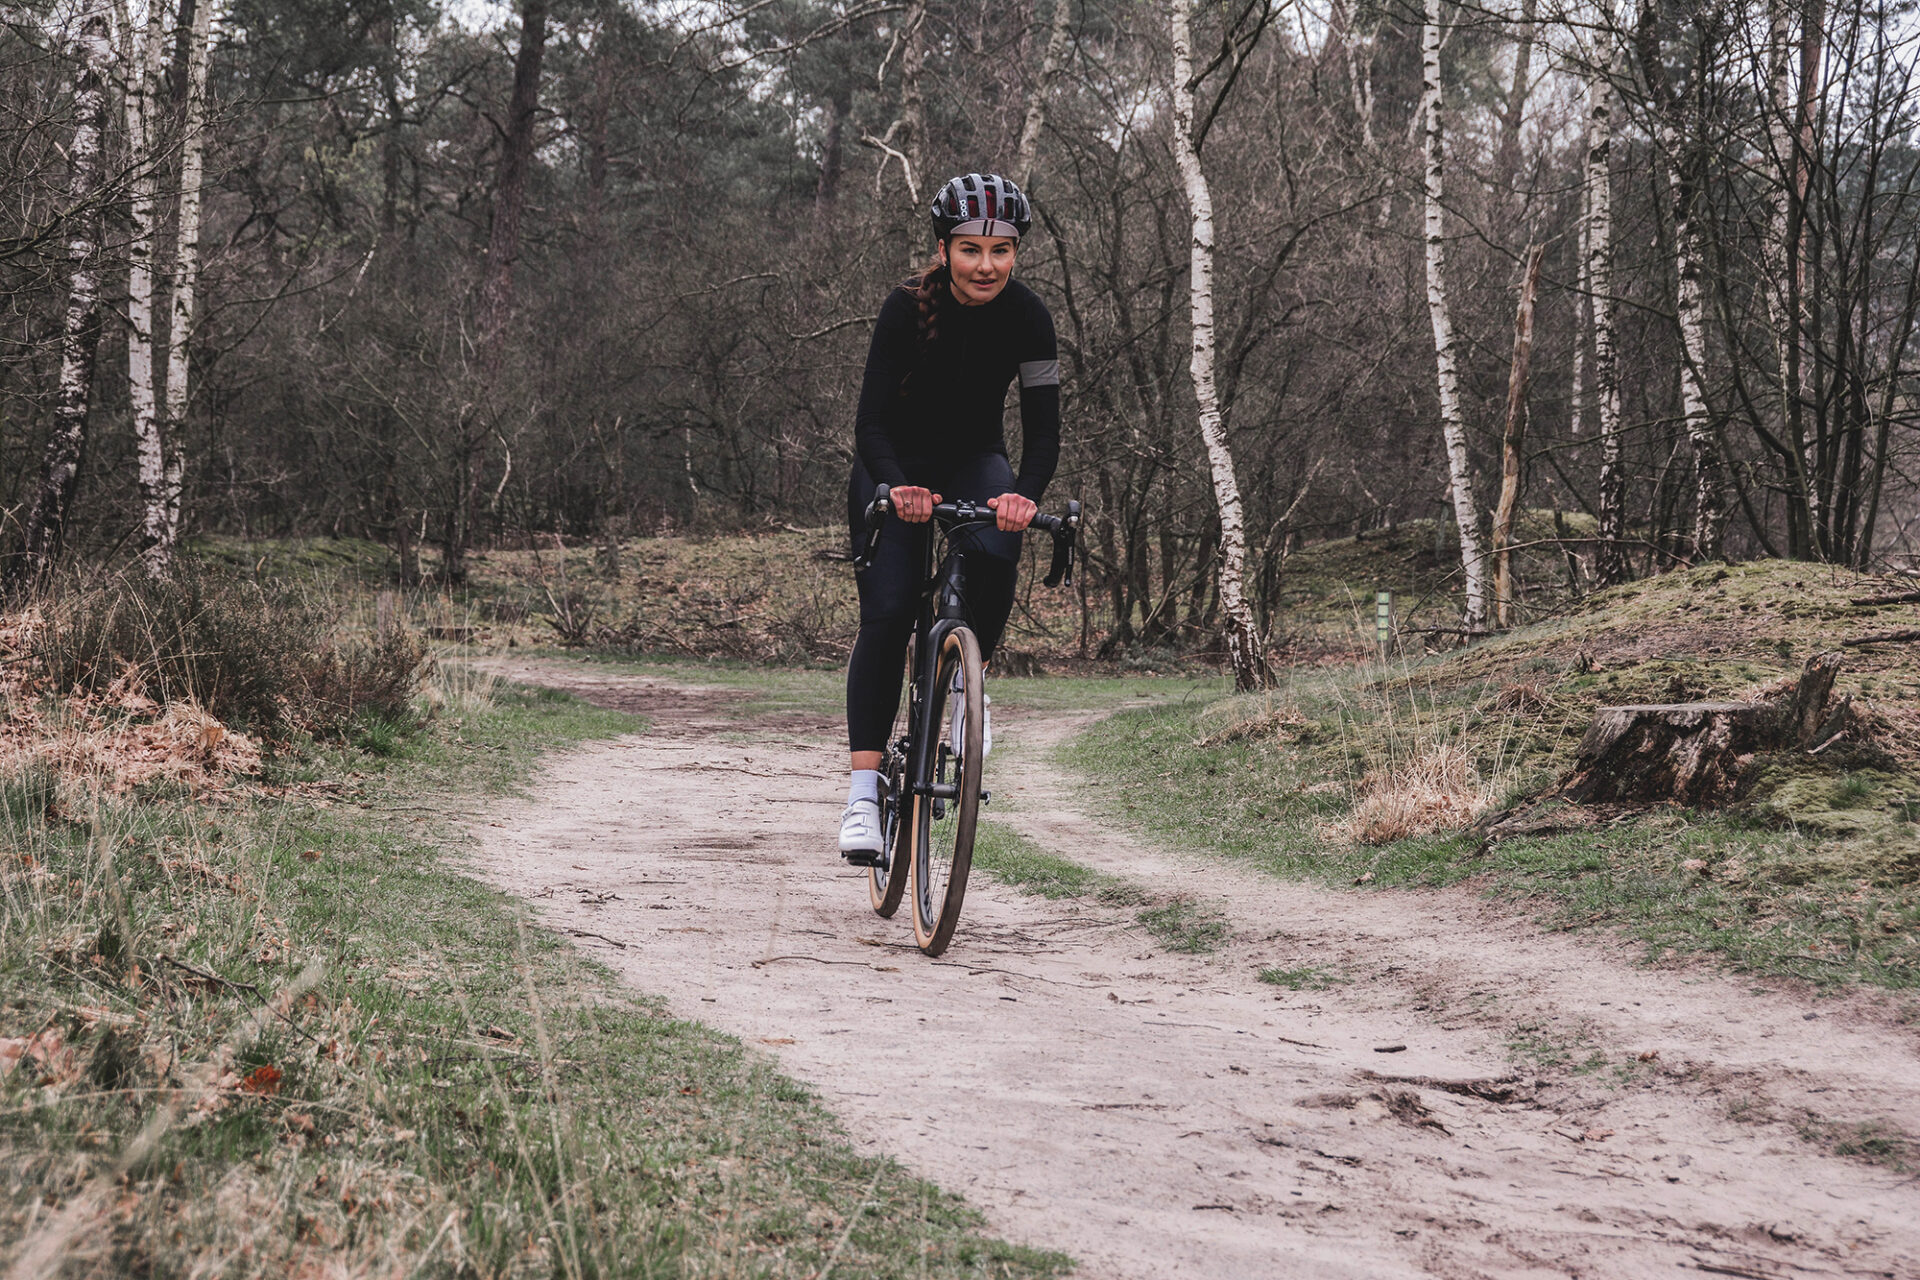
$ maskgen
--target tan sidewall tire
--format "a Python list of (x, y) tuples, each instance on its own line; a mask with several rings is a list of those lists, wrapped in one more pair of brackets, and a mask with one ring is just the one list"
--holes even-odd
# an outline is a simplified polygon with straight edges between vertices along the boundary
[[(931, 797), (913, 796), (910, 831), (914, 903), (911, 913), (917, 945), (931, 958), (946, 951), (957, 924), (965, 894), (977, 821), (983, 750), (983, 711), (982, 668), (977, 641), (970, 629), (960, 627), (948, 632), (943, 640), (934, 688), (928, 694), (944, 705), (955, 660), (965, 670), (966, 731), (962, 754), (961, 787), (956, 803), (954, 854), (941, 902), (933, 904), (935, 920), (923, 922), (919, 904), (924, 895), (923, 864), (918, 844), (930, 823), (920, 821), (925, 807), (931, 805)], [(942, 729), (944, 717), (936, 717), (931, 727), (937, 735)]]
[[(907, 835), (907, 824), (910, 818), (900, 797), (896, 795), (894, 804), (901, 807), (890, 865), (890, 874), (884, 884), (880, 881), (880, 868), (869, 868), (870, 903), (875, 913), (884, 918), (891, 918), (897, 911), (911, 877), (906, 854), (911, 842)], [(885, 824), (885, 816), (883, 811), (883, 833)]]

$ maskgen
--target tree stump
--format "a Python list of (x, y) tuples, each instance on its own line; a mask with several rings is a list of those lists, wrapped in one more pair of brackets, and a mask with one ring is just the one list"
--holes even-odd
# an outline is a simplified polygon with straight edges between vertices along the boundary
[(1575, 766), (1561, 785), (1560, 795), (1575, 802), (1676, 802), (1711, 807), (1733, 798), (1744, 758), (1758, 752), (1812, 747), (1844, 728), (1845, 700), (1830, 712), (1832, 686), (1843, 655), (1828, 651), (1809, 660), (1796, 686), (1773, 700), (1600, 707), (1578, 750)]
[(1567, 798), (1577, 802), (1672, 801), (1696, 805), (1714, 805), (1731, 797), (1739, 774), (1738, 757), (1770, 746), (1778, 734), (1779, 710), (1767, 703), (1698, 702), (1678, 704), (1601, 707), (1580, 746), (1575, 768), (1562, 789)]

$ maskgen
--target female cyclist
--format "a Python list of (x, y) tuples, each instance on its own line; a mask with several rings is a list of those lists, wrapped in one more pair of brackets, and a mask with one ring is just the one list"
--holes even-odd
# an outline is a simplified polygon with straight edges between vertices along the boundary
[[(952, 179), (936, 196), (931, 209), (937, 256), (922, 273), (894, 289), (880, 310), (866, 365), (855, 424), (856, 454), (847, 496), (856, 552), (865, 540), (863, 513), (878, 483), (889, 484), (896, 519), (885, 522), (872, 563), (857, 574), (861, 624), (849, 664), (847, 693), (851, 778), (838, 847), (851, 863), (871, 864), (884, 847), (878, 804), (879, 768), (901, 694), (905, 651), (914, 627), (933, 505), (946, 500), (984, 502), (995, 511), (996, 525), (956, 539), (965, 560), (969, 613), (984, 658), (990, 658), (1011, 612), (1021, 538), (1056, 467), (1059, 449), (1059, 378), (1055, 334), (1049, 310), (1033, 292), (1011, 278), (1020, 239), (1031, 226), (1030, 206), (1014, 183), (998, 175), (973, 173)], [(1002, 420), (1007, 387), (1019, 378), (1023, 458), (1017, 478), (1008, 460)]]

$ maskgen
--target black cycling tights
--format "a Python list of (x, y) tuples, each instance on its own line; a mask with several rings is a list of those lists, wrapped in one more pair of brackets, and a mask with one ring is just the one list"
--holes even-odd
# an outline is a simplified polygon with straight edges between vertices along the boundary
[[(857, 574), (861, 624), (848, 669), (847, 696), (849, 746), (853, 752), (884, 751), (900, 700), (906, 649), (916, 623), (926, 555), (926, 541), (935, 525), (888, 519), (883, 527), (873, 564)], [(991, 528), (960, 534), (953, 543), (964, 555), (968, 615), (985, 659), (992, 656), (1011, 612), (1022, 535)], [(991, 452), (955, 465), (939, 476), (912, 478), (948, 501), (965, 499), (980, 502), (1013, 491), (1013, 476), (1006, 456)], [(849, 485), (849, 516), (856, 554), (865, 544), (863, 514), (876, 486), (857, 459)]]

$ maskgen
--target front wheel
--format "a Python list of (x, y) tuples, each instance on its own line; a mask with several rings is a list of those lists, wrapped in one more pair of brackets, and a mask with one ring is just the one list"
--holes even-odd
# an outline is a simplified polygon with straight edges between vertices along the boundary
[(984, 747), (982, 665), (977, 641), (970, 629), (960, 625), (947, 632), (941, 640), (932, 688), (926, 690), (924, 771), (907, 798), (914, 902), (913, 921), (916, 942), (925, 954), (936, 957), (946, 950), (956, 928), (966, 888), (977, 822)]

